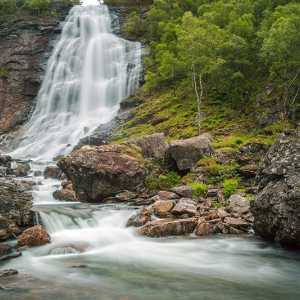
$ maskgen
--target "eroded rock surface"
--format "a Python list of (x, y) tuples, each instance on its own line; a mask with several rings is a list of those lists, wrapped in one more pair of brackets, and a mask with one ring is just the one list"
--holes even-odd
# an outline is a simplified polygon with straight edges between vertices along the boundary
[(271, 147), (261, 165), (257, 179), (259, 188), (259, 192), (255, 200), (252, 204), (251, 209), (254, 216), (254, 224), (256, 233), (269, 240), (274, 240), (285, 246), (300, 248), (300, 132), (282, 135), (275, 144)]
[(26, 230), (20, 235), (17, 238), (18, 242), (18, 246), (22, 247), (23, 246), (33, 247), (37, 246), (41, 246), (46, 244), (50, 242), (50, 237), (46, 230), (40, 225), (36, 225)]

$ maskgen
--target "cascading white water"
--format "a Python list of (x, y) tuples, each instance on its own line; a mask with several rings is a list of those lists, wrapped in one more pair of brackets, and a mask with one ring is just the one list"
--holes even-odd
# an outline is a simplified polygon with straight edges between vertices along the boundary
[(130, 95), (138, 87), (141, 67), (141, 44), (127, 41), (118, 37), (112, 33), (111, 17), (106, 5), (89, 6), (75, 6), (70, 12), (63, 27), (61, 38), (57, 44), (48, 63), (45, 77), (38, 95), (36, 108), (30, 120), (23, 130), (24, 134), (17, 148), (13, 153), (14, 157), (49, 160), (57, 155), (66, 153), (84, 136), (92, 132), (99, 124), (107, 122), (114, 117), (118, 110), (120, 101)]

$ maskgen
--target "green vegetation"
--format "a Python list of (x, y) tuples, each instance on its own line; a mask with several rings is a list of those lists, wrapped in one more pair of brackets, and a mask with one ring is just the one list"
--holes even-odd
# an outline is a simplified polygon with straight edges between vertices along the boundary
[(57, 8), (64, 6), (76, 5), (80, 3), (80, 0), (60, 0), (62, 1), (54, 0), (0, 0), (0, 16), (16, 15), (18, 13), (28, 13), (34, 15), (50, 15), (58, 13)]
[(237, 178), (233, 178), (231, 179), (225, 179), (223, 185), (223, 192), (225, 197), (228, 198), (237, 191), (237, 190), (239, 183), (239, 179)]
[(189, 185), (193, 190), (193, 196), (196, 197), (202, 197), (206, 195), (208, 188), (208, 187), (205, 183), (191, 182), (193, 183), (189, 183)]
[(162, 174), (158, 176), (154, 175), (149, 175), (146, 179), (145, 183), (148, 189), (153, 190), (167, 189), (175, 186), (180, 184), (181, 181), (181, 177), (175, 172), (172, 171), (165, 174)]
[(0, 67), (0, 79), (2, 78), (6, 79), (4, 78), (8, 78), (9, 74), (9, 72), (6, 68)]

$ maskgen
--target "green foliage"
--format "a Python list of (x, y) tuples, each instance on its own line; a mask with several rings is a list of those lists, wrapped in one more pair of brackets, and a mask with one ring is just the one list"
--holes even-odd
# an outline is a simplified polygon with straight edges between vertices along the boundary
[(9, 72), (6, 68), (0, 67), (0, 78), (8, 78)]
[(158, 175), (160, 176), (150, 175), (148, 176), (145, 183), (148, 189), (152, 190), (167, 189), (175, 186), (180, 184), (181, 178), (176, 172), (171, 171), (171, 172), (164, 174)]
[(0, 3), (0, 15), (9, 15), (14, 14), (17, 8), (17, 1), (15, 0), (1, 0)]
[(123, 30), (126, 34), (128, 37), (132, 37), (135, 39), (141, 39), (145, 32), (145, 28), (144, 30), (145, 25), (143, 19), (140, 14), (136, 11), (134, 11), (130, 13), (124, 25)]
[(228, 198), (233, 194), (235, 193), (238, 187), (239, 183), (239, 179), (237, 178), (233, 178), (231, 179), (225, 179), (223, 183), (223, 189), (224, 195), (227, 199)]
[(189, 183), (189, 185), (193, 190), (193, 196), (196, 197), (201, 197), (206, 195), (208, 188), (208, 187), (205, 183), (191, 182), (193, 183)]

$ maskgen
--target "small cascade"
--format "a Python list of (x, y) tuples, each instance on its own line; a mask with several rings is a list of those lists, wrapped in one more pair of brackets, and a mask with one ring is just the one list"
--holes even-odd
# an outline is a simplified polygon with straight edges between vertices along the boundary
[(114, 35), (112, 31), (111, 18), (108, 8), (104, 5), (85, 5), (72, 8), (64, 24), (61, 36), (48, 63), (46, 73), (41, 88), (37, 97), (37, 105), (30, 120), (24, 129), (17, 148), (12, 154), (15, 157), (37, 160), (49, 160), (58, 155), (67, 153), (83, 137), (89, 134), (100, 124), (105, 123), (112, 119), (118, 111), (120, 102), (135, 91), (139, 84), (141, 65), (141, 43), (127, 41)]

